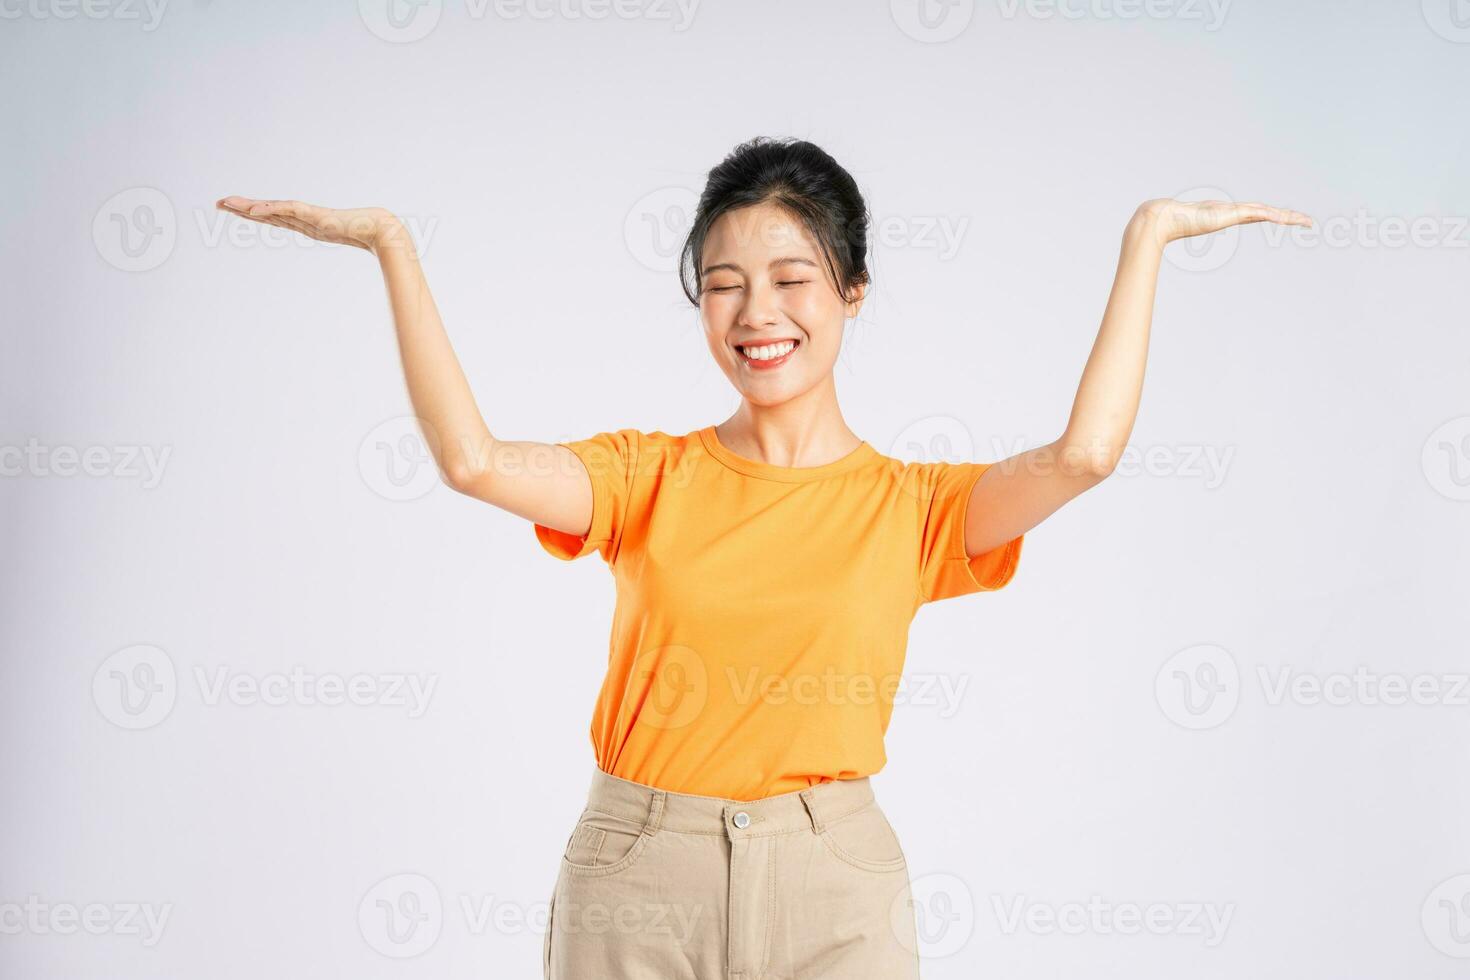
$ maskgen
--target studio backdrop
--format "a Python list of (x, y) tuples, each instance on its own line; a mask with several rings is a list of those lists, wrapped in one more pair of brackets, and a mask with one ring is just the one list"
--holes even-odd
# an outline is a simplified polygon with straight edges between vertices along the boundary
[(915, 619), (877, 788), (907, 854), (924, 977), (1454, 979), (1470, 969), (1470, 690), (1467, 534), (1470, 530), (1470, 150), (1461, 98), (1470, 80), (1470, 14), (1456, 0), (875, 0), (863, 3), (708, 0), (374, 0), (310, 4), (221, 0), (0, 0), (3, 330), (0, 334), (0, 973), (8, 978), (539, 977), (548, 898), (594, 766), (587, 724), (606, 666), (614, 584), (603, 561), (548, 558), (526, 521), (445, 486), (412, 419), (380, 272), (369, 256), (224, 214), (213, 204), (228, 194), (391, 209), (408, 227), (480, 409), (497, 438), (558, 442), (622, 428), (682, 434), (728, 417), (736, 405), (674, 268), (706, 172), (756, 134), (811, 139), (850, 170), (871, 206), (872, 292), (846, 333), (835, 376), (848, 425), (881, 452), (907, 460), (995, 461), (1056, 438), (1107, 300), (1128, 215), (1146, 199), (1261, 201), (1310, 213), (1312, 228), (1254, 224), (1167, 249), (1139, 418), (1115, 474), (1034, 530), (1008, 587), (924, 606)]

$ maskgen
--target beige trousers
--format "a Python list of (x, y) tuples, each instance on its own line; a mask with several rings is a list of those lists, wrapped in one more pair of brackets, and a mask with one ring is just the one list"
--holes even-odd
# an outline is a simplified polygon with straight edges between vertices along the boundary
[(918, 977), (918, 955), (906, 862), (896, 836), (877, 804), (868, 779), (842, 780), (750, 802), (667, 792), (595, 771), (587, 805), (569, 837), (553, 893), (544, 947), (546, 980), (914, 980)]

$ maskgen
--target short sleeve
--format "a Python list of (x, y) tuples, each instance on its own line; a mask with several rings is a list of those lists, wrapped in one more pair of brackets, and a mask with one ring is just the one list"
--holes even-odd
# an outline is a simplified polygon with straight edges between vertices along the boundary
[(977, 592), (998, 590), (1010, 582), (1018, 566), (1023, 540), (1023, 535), (972, 558), (965, 553), (964, 529), (971, 489), (991, 464), (970, 462), (960, 463), (940, 462), (922, 465), (928, 479), (921, 480), (926, 502), (921, 539), (920, 588), (922, 600), (928, 602)]
[(586, 439), (556, 443), (571, 450), (583, 463), (591, 482), (593, 499), (591, 522), (587, 533), (581, 537), (535, 523), (533, 528), (538, 541), (548, 553), (562, 560), (572, 560), (598, 550), (610, 566), (616, 557), (632, 491), (639, 445), (639, 432), (631, 428), (597, 434)]

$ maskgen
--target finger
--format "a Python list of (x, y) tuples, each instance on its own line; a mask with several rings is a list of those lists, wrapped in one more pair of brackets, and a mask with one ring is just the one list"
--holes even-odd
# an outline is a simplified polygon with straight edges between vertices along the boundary
[(258, 223), (269, 224), (275, 224), (275, 216), (265, 212), (247, 210), (232, 212), (238, 216)]
[(1230, 214), (1233, 218), (1235, 223), (1249, 223), (1272, 219), (1276, 210), (1260, 202), (1245, 202), (1231, 205)]
[(1247, 216), (1243, 221), (1268, 221), (1287, 225), (1310, 226), (1312, 221), (1309, 216), (1301, 212), (1268, 205), (1258, 202), (1249, 202), (1239, 206), (1246, 211)]
[(352, 244), (351, 236), (346, 234), (340, 223), (330, 219), (320, 222), (313, 222), (283, 215), (274, 217), (273, 222), (296, 231), (312, 239), (329, 243)]
[(216, 201), (216, 207), (222, 210), (239, 215), (246, 216), (251, 205), (258, 203), (253, 199), (236, 195), (231, 195)]
[(264, 219), (257, 219), (270, 226), (277, 227), (294, 232), (315, 240), (330, 240), (330, 236), (323, 234), (321, 229), (311, 223), (285, 215), (272, 215)]
[(272, 223), (273, 223), (313, 238), (319, 237), (314, 227), (307, 223), (298, 219), (285, 216), (277, 216)]
[(266, 214), (254, 214), (247, 211), (232, 211), (230, 212), (242, 218), (260, 223), (271, 223), (271, 216)]
[(325, 209), (295, 200), (274, 200), (262, 202), (251, 208), (252, 213), (261, 213), (275, 215), (283, 215), (309, 222), (315, 221)]
[(217, 207), (240, 217), (259, 221), (263, 221), (270, 217), (271, 211), (267, 205), (271, 202), (239, 197), (230, 197), (216, 202)]

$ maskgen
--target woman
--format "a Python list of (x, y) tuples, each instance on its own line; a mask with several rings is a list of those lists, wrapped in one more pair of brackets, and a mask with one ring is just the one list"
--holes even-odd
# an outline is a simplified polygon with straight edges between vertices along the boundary
[(757, 139), (738, 147), (710, 173), (682, 256), (681, 285), (700, 312), (710, 352), (740, 396), (740, 406), (723, 422), (680, 435), (622, 429), (558, 444), (501, 440), (488, 431), (450, 345), (404, 226), (382, 208), (340, 211), (294, 202), (225, 198), (217, 205), (233, 214), (374, 252), (385, 276), (411, 401), (441, 472), (452, 488), (529, 519), (544, 550), (568, 561), (598, 550), (615, 577), (617, 596), (608, 668), (590, 727), (597, 763), (588, 802), (568, 841), (554, 890), (544, 952), (547, 977), (589, 980), (917, 977), (918, 958), (905, 857), (868, 781), (884, 764), (883, 744), (912, 618), (922, 603), (1005, 586), (1016, 570), (1024, 533), (1111, 472), (1126, 444), (1138, 407), (1158, 269), (1167, 242), (1253, 221), (1308, 225), (1305, 215), (1256, 204), (1145, 202), (1125, 228), (1116, 279), (1065, 430), (1054, 442), (998, 463), (906, 463), (883, 455), (847, 428), (838, 405), (833, 374), (846, 320), (857, 315), (867, 290), (867, 208), (851, 176), (810, 142)]

